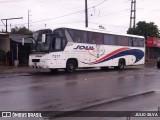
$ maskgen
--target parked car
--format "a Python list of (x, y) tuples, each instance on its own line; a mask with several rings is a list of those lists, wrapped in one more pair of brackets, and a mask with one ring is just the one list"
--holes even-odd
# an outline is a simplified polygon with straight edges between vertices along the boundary
[(160, 68), (160, 56), (157, 60), (157, 68)]

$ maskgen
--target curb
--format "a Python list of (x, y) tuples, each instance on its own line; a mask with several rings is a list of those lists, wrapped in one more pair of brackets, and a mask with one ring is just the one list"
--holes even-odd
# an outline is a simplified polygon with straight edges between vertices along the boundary
[(0, 65), (0, 74), (6, 74), (19, 73), (30, 73), (34, 71), (36, 71), (28, 67), (1, 67)]

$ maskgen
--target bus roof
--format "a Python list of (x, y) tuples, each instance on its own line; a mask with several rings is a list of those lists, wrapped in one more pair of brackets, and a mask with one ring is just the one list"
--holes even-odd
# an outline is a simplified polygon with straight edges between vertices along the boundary
[(127, 34), (123, 34), (115, 32), (107, 31), (103, 29), (99, 29), (89, 28), (82, 28), (68, 27), (61, 27), (64, 28), (73, 29), (80, 30), (93, 32), (104, 33), (111, 34), (125, 36), (132, 37), (145, 38), (142, 36), (135, 35)]
[[(115, 32), (107, 31), (103, 29), (97, 29), (91, 28), (87, 28), (73, 27), (56, 27), (51, 30), (53, 30), (61, 28), (73, 29), (78, 30), (88, 31), (92, 32), (105, 33), (109, 34), (118, 35), (130, 37), (143, 38), (144, 40), (144, 37), (142, 36), (135, 35), (127, 34), (123, 34)], [(44, 30), (45, 30), (45, 29), (44, 28)], [(48, 30), (48, 29), (47, 28), (47, 30)], [(39, 30), (38, 29), (38, 31), (39, 31)]]

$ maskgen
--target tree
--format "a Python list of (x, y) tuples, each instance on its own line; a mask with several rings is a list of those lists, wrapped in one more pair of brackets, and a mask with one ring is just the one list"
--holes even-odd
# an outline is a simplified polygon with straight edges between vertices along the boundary
[(26, 34), (31, 35), (33, 32), (29, 30), (25, 27), (20, 27), (19, 29), (16, 25), (16, 27), (11, 29), (11, 33), (16, 34)]
[(129, 28), (127, 32), (127, 34), (131, 34), (145, 36), (143, 37), (147, 38), (147, 36), (154, 37), (160, 37), (159, 34), (160, 36), (159, 30), (157, 24), (156, 26), (154, 22), (147, 23), (144, 21), (139, 21), (136, 25), (136, 27), (134, 28)]

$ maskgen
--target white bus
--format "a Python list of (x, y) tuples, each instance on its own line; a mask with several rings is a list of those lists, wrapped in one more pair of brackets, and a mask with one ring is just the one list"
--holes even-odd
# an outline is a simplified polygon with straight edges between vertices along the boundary
[(29, 66), (35, 68), (47, 68), (53, 71), (60, 69), (64, 69), (68, 72), (74, 72), (78, 68), (101, 67), (103, 70), (109, 67), (113, 67), (118, 69), (122, 69), (126, 66), (131, 65), (137, 65), (144, 64), (145, 56), (145, 41), (144, 37), (132, 35), (126, 35), (110, 33), (100, 30), (85, 29), (63, 28), (58, 28), (53, 30), (47, 29), (36, 31), (33, 35), (34, 41), (32, 45), (32, 52), (29, 57)]

